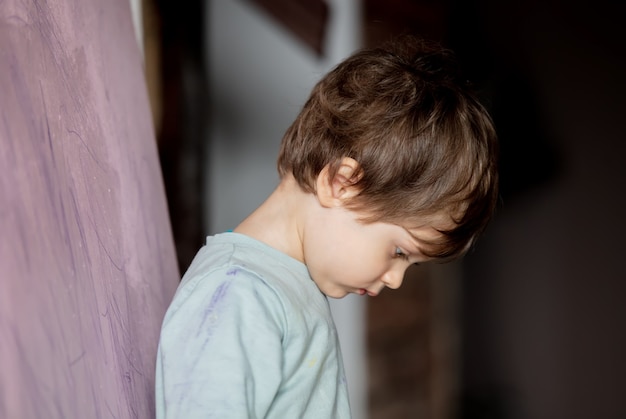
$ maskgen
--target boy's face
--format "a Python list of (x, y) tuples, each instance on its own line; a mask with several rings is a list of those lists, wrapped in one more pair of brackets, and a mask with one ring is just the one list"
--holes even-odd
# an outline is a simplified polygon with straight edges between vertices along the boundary
[(434, 241), (442, 235), (433, 228), (433, 222), (410, 230), (394, 224), (379, 222), (367, 224), (358, 221), (360, 214), (341, 207), (334, 207), (316, 221), (316, 228), (310, 229), (303, 243), (304, 258), (310, 273), (320, 290), (329, 297), (341, 298), (351, 293), (362, 295), (376, 296), (386, 287), (395, 289), (401, 286), (406, 270), (412, 265), (426, 262), (431, 259), (420, 252), (426, 241)]

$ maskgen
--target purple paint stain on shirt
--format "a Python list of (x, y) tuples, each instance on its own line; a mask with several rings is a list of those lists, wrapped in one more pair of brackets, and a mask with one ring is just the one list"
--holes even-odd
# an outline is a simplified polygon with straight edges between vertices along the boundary
[[(198, 331), (198, 335), (204, 331), (209, 336), (211, 335), (210, 331), (203, 330), (204, 328), (205, 324), (209, 321), (209, 329), (212, 329), (215, 325), (215, 321), (217, 318), (218, 311), (221, 303), (228, 292), (230, 285), (230, 281), (225, 281), (217, 287), (208, 305), (205, 309), (201, 325), (202, 327)], [(226, 275), (232, 275), (230, 270)]]
[(230, 269), (226, 272), (227, 277), (228, 276), (234, 276), (238, 274), (239, 270), (239, 268), (235, 267)]

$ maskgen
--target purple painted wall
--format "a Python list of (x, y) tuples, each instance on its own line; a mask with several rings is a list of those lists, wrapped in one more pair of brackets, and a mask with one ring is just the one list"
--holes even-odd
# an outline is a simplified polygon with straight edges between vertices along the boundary
[(179, 278), (140, 55), (133, 32), (128, 0), (0, 0), (0, 418), (148, 418), (153, 416), (154, 360), (161, 321)]

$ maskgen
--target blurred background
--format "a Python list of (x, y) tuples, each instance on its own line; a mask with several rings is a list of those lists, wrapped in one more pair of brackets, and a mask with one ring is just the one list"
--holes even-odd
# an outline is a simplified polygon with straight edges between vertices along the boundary
[(555, 1), (501, 2), (490, 0), (190, 0), (181, 2), (142, 0), (140, 13), (146, 73), (180, 270), (184, 272), (206, 236), (232, 228), (262, 202), (278, 182), (274, 161), (282, 135), (300, 109), (315, 81), (358, 47), (373, 46), (398, 34), (410, 33), (437, 40), (456, 51), (469, 80), (476, 85), (486, 106), (492, 111), (501, 142), (501, 201), (496, 217), (474, 250), (463, 261), (411, 271), (400, 291), (387, 291), (375, 299), (350, 298), (333, 302), (346, 363), (355, 419), (423, 418), (552, 419), (626, 418), (626, 352), (625, 325), (626, 271), (623, 254), (626, 231), (626, 133), (623, 127), (626, 111), (626, 5), (607, 1), (569, 3)]

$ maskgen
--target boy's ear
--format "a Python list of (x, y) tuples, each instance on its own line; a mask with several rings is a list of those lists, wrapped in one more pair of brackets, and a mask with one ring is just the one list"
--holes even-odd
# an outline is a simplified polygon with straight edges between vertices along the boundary
[(353, 197), (359, 193), (359, 189), (354, 185), (362, 177), (362, 171), (357, 161), (348, 157), (343, 157), (336, 174), (331, 178), (329, 171), (329, 165), (325, 166), (317, 177), (316, 184), (316, 191), (320, 204), (325, 207), (330, 207), (341, 206), (345, 200)]

